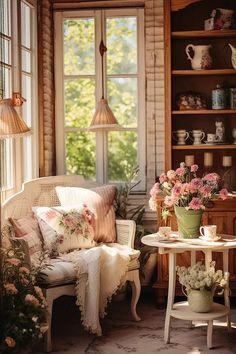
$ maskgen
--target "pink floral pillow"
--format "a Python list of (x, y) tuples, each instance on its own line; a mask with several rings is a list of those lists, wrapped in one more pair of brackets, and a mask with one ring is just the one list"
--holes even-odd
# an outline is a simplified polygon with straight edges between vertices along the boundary
[(15, 235), (15, 237), (20, 238), (27, 242), (31, 264), (35, 266), (39, 265), (39, 261), (42, 253), (42, 236), (39, 227), (37, 219), (35, 218), (33, 213), (32, 212), (27, 215), (17, 219), (10, 218), (8, 219), (10, 223), (13, 227)]
[(96, 245), (94, 238), (94, 227), (93, 229), (94, 218), (93, 214), (86, 205), (80, 205), (72, 208), (70, 207), (34, 207), (33, 210), (39, 222), (39, 225), (44, 239), (44, 243), (47, 250), (55, 255), (56, 251), (59, 253), (67, 252), (75, 249), (86, 248), (90, 248)]

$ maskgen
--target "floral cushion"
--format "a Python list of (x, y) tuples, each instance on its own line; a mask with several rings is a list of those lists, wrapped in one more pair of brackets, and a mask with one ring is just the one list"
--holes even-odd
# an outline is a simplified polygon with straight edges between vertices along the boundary
[(39, 263), (40, 258), (42, 253), (42, 237), (37, 220), (32, 213), (29, 214), (23, 217), (16, 219), (10, 218), (8, 219), (10, 223), (13, 227), (16, 239), (17, 238), (19, 238), (27, 242), (28, 246), (30, 259), (31, 263), (33, 266), (37, 266)]
[(116, 242), (115, 214), (113, 205), (116, 193), (116, 187), (111, 185), (104, 186), (88, 189), (76, 187), (56, 187), (56, 192), (60, 201), (61, 205), (66, 206), (71, 206), (75, 205), (79, 203), (85, 203), (95, 215), (95, 235), (94, 239), (98, 242), (106, 242), (104, 243)]
[(93, 222), (94, 218), (93, 214), (86, 205), (78, 205), (72, 208), (70, 207), (34, 207), (33, 210), (38, 219), (40, 228), (44, 239), (45, 248), (49, 251), (50, 255), (54, 255), (76, 249), (83, 248), (89, 248), (95, 246)]

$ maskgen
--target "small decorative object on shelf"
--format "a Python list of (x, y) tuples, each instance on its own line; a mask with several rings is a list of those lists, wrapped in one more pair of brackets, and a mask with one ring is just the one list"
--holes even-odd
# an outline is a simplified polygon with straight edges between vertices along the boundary
[[(193, 142), (193, 145), (198, 145), (202, 144), (202, 141), (205, 137), (205, 133), (201, 130), (193, 130), (189, 133), (191, 133), (190, 138)], [(192, 134), (192, 138), (191, 136)]]
[[(164, 206), (162, 212), (162, 217), (166, 222), (170, 213), (170, 209), (174, 207), (178, 225), (178, 230), (181, 237), (188, 238), (199, 238), (199, 229), (201, 221), (201, 217), (207, 203), (218, 191), (218, 184), (220, 177), (217, 173), (210, 173), (199, 179), (197, 176), (198, 165), (194, 164), (189, 167), (183, 161), (176, 170), (170, 170), (166, 173), (162, 173), (159, 178), (159, 182), (155, 183), (150, 192), (151, 197), (149, 203), (151, 209), (156, 211), (157, 205), (157, 196), (164, 196)], [(219, 193), (221, 199), (226, 199), (228, 193), (226, 189), (222, 189)]]
[(226, 109), (227, 107), (227, 90), (223, 88), (218, 84), (217, 84), (215, 89), (212, 90), (212, 109)]
[(236, 109), (236, 88), (230, 88), (229, 91), (229, 97), (230, 109)]
[(213, 153), (209, 152), (205, 152), (204, 155), (204, 168), (203, 177), (208, 174), (213, 172)]
[(229, 45), (231, 49), (232, 52), (231, 57), (231, 62), (234, 69), (236, 69), (236, 47), (235, 47), (231, 44), (229, 42)]
[(189, 92), (184, 92), (179, 94), (177, 97), (177, 106), (179, 110), (195, 110), (206, 109), (206, 98), (200, 93), (195, 92), (191, 91), (187, 91)]
[(235, 27), (235, 14), (234, 10), (229, 9), (217, 8), (212, 11), (211, 16), (210, 18), (204, 21), (204, 29), (207, 30), (213, 30), (230, 29), (234, 29)]
[(213, 303), (213, 297), (215, 292), (217, 288), (221, 288), (221, 292), (217, 294), (222, 294), (224, 290), (228, 283), (228, 279), (229, 275), (228, 273), (223, 274), (222, 270), (215, 270), (215, 262), (211, 262), (208, 269), (200, 262), (190, 267), (184, 267), (176, 266), (177, 274), (179, 277), (179, 281), (183, 288), (183, 292), (188, 299), (188, 303), (191, 310), (195, 312), (201, 313), (205, 313), (210, 311)]
[(216, 125), (215, 142), (220, 143), (225, 143), (225, 129), (223, 121), (219, 120), (216, 120), (215, 125)]
[(230, 193), (232, 190), (232, 156), (223, 156), (222, 165), (222, 169), (221, 178), (222, 182), (221, 187), (223, 188), (227, 188), (227, 189)]
[(173, 134), (173, 138), (177, 143), (177, 145), (185, 145), (186, 143), (186, 141), (189, 137), (189, 133), (184, 129), (180, 129), (176, 131), (173, 131), (172, 136)]
[(190, 166), (194, 164), (194, 155), (185, 155), (185, 162), (186, 166), (190, 167)]
[[(204, 70), (211, 69), (213, 61), (211, 56), (210, 54), (210, 50), (212, 47), (212, 45), (198, 45), (188, 44), (185, 49), (187, 56), (188, 60), (192, 61), (191, 62), (191, 66), (193, 70)], [(190, 53), (190, 49), (192, 49), (194, 55), (191, 57)]]

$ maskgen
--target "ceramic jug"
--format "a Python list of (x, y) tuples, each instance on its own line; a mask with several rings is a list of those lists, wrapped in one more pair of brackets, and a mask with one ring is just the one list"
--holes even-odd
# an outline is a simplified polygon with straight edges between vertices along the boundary
[(230, 47), (232, 52), (231, 56), (231, 60), (233, 68), (236, 69), (236, 47), (235, 47), (231, 44), (230, 43), (228, 44)]
[[(212, 47), (211, 45), (198, 45), (188, 44), (185, 49), (188, 58), (191, 62), (192, 69), (195, 70), (203, 70), (210, 69), (212, 66), (212, 58), (209, 52)], [(194, 55), (191, 57), (190, 53), (190, 49), (192, 49)]]

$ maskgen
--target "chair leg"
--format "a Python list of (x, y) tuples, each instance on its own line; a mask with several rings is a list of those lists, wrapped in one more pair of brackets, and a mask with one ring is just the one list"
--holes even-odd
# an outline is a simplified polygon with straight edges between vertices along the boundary
[(131, 309), (131, 313), (134, 320), (136, 321), (140, 321), (141, 319), (138, 315), (136, 309), (137, 304), (140, 296), (141, 290), (141, 288), (139, 276), (139, 270), (136, 270), (132, 272), (132, 279), (130, 279), (131, 286), (132, 290)]
[(213, 325), (213, 321), (211, 320), (212, 321), (208, 321), (207, 334), (207, 346), (210, 350), (212, 347), (212, 339)]
[(52, 351), (51, 331), (52, 319), (53, 301), (54, 300), (49, 297), (47, 297), (47, 307), (48, 305), (47, 313), (47, 317), (48, 329), (45, 335), (44, 341), (45, 339), (45, 352), (47, 352), (47, 353)]

